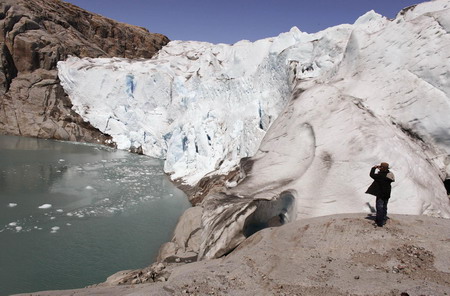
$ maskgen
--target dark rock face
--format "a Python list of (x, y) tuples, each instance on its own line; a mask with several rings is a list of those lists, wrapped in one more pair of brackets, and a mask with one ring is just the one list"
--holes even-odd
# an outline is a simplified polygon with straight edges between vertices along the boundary
[(81, 57), (105, 57), (150, 58), (163, 46), (170, 41), (165, 35), (150, 33), (146, 29), (118, 22), (90, 13), (71, 4), (58, 0), (0, 0), (0, 134), (6, 134), (86, 142), (106, 143), (111, 139), (85, 121), (71, 109), (71, 102), (59, 83), (56, 66), (58, 61), (64, 60), (70, 55)]

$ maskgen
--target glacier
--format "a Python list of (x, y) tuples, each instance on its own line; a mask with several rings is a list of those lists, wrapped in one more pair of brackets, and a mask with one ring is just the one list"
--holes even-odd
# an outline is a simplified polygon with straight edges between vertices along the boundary
[(62, 85), (71, 98), (74, 109), (86, 120), (103, 132), (112, 136), (119, 149), (141, 148), (144, 154), (165, 159), (165, 171), (175, 179), (181, 179), (185, 184), (194, 185), (209, 172), (226, 173), (238, 164), (240, 159), (254, 155), (265, 133), (290, 99), (292, 83), (292, 71), (297, 69), (305, 77), (317, 76), (331, 68), (341, 59), (346, 39), (350, 33), (350, 25), (330, 29), (315, 35), (303, 33), (296, 28), (275, 38), (270, 38), (254, 42), (242, 41), (232, 45), (195, 42), (172, 41), (160, 51), (156, 57), (150, 60), (102, 59), (81, 59), (74, 57), (58, 64), (59, 75)]
[(294, 27), (289, 32), (255, 42), (241, 41), (233, 45), (188, 41), (172, 41), (150, 60), (101, 59), (80, 59), (73, 57), (58, 64), (60, 81), (72, 100), (73, 108), (86, 120), (103, 132), (111, 135), (120, 149), (141, 148), (144, 154), (165, 159), (165, 170), (173, 179), (194, 186), (205, 176), (239, 170), (239, 177), (228, 182), (228, 188), (208, 195), (198, 206), (202, 208), (200, 246), (195, 250), (201, 258), (212, 258), (226, 254), (245, 239), (247, 230), (257, 222), (263, 224), (280, 215), (289, 220), (339, 213), (372, 212), (373, 199), (364, 193), (371, 181), (368, 175), (371, 167), (383, 161), (389, 162), (396, 177), (388, 213), (419, 214), (450, 218), (450, 200), (443, 181), (450, 177), (450, 53), (450, 0), (437, 0), (405, 8), (392, 21), (370, 10), (353, 24), (340, 25), (312, 34), (305, 33)]

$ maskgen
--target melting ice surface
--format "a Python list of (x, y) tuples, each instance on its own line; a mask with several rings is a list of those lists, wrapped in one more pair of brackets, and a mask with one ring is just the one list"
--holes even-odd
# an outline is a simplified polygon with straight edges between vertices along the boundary
[(0, 288), (0, 295), (41, 290), (81, 287), (103, 281), (110, 275), (120, 270), (142, 267), (152, 262), (161, 244), (169, 240), (178, 218), (189, 205), (183, 193), (173, 186), (162, 171), (162, 161), (144, 156), (136, 155), (99, 146), (69, 143), (5, 136), (0, 136)]

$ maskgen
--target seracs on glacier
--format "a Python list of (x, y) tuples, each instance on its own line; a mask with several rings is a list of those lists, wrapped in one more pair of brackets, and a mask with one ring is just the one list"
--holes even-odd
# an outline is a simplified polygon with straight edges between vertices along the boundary
[[(61, 82), (73, 102), (74, 108), (81, 116), (102, 131), (113, 136), (119, 148), (142, 147), (144, 153), (166, 159), (165, 170), (173, 177), (193, 186), (207, 173), (224, 174), (237, 167), (242, 158), (251, 157), (235, 187), (208, 196), (202, 203), (202, 244), (199, 250), (199, 257), (209, 258), (225, 254), (245, 238), (244, 231), (250, 221), (263, 220), (282, 214), (291, 219), (347, 212), (370, 212), (373, 199), (364, 193), (371, 181), (368, 175), (370, 167), (382, 161), (389, 162), (396, 177), (389, 206), (389, 213), (423, 214), (450, 218), (450, 203), (443, 181), (450, 176), (450, 69), (448, 49), (450, 45), (450, 0), (437, 0), (402, 10), (394, 20), (388, 20), (372, 11), (359, 18), (353, 25), (341, 25), (313, 34), (304, 33), (295, 28), (276, 37), (253, 42), (242, 41), (233, 45), (172, 41), (151, 60), (135, 61), (120, 59), (84, 59), (72, 58), (58, 64)], [(264, 206), (264, 201), (289, 201)]]
[(165, 159), (165, 172), (172, 174), (173, 179), (181, 179), (192, 186), (210, 172), (225, 173), (238, 164), (241, 158), (254, 155), (266, 131), (290, 99), (293, 79), (292, 66), (305, 77), (317, 76), (329, 69), (340, 60), (351, 26), (343, 26), (312, 35), (301, 32), (296, 28), (275, 38), (264, 39), (256, 42), (242, 41), (233, 45), (192, 42), (172, 41), (160, 51), (154, 59), (141, 61), (120, 59), (81, 59), (72, 57), (58, 65), (61, 82), (72, 101), (74, 109), (86, 120), (103, 132), (112, 135), (120, 150), (141, 146), (144, 154)]

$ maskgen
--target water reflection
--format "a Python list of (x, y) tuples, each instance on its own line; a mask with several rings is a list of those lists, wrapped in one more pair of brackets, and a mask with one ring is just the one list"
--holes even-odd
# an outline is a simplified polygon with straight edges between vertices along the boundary
[[(152, 262), (160, 245), (169, 239), (179, 216), (189, 205), (183, 193), (172, 185), (162, 171), (162, 161), (100, 146), (5, 136), (0, 136), (0, 253), (0, 279), (1, 295), (39, 290), (81, 287), (101, 281), (118, 270), (142, 267)], [(116, 257), (110, 258), (111, 252)]]

